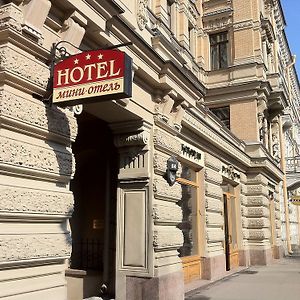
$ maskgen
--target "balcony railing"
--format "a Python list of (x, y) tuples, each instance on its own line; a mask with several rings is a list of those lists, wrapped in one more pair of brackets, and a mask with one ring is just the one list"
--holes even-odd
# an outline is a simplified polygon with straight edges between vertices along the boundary
[(300, 173), (300, 157), (287, 157), (286, 160), (286, 172), (289, 173)]

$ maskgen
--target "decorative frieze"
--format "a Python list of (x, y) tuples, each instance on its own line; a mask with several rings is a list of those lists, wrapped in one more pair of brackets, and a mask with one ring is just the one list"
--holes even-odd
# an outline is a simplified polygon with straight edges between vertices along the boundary
[(153, 142), (156, 149), (160, 150), (163, 152), (170, 154), (175, 154), (179, 155), (181, 150), (181, 144), (175, 137), (170, 135), (164, 131), (159, 129), (155, 129), (154, 132)]
[(19, 32), (21, 32), (22, 28), (21, 24), (23, 20), (23, 14), (20, 8), (13, 3), (7, 3), (9, 4), (2, 5), (0, 9), (0, 29), (11, 28)]
[(268, 185), (268, 180), (264, 175), (260, 174), (255, 174), (257, 175), (248, 175), (247, 178), (247, 184), (259, 184)]
[(233, 29), (236, 31), (240, 30), (249, 29), (254, 27), (254, 23), (253, 20), (244, 20), (240, 22), (238, 22), (233, 24)]
[(176, 204), (177, 203), (169, 202), (165, 201), (155, 200), (153, 206), (153, 218), (155, 223), (174, 223), (179, 224), (182, 220), (182, 212), (181, 207)]
[(24, 260), (47, 259), (62, 259), (69, 258), (71, 253), (71, 239), (69, 234), (43, 234), (39, 235), (25, 235), (10, 235), (0, 236), (0, 263), (19, 262)]
[(51, 214), (66, 216), (70, 216), (73, 211), (73, 195), (70, 193), (65, 193), (42, 191), (23, 188), (8, 187), (4, 186), (0, 186), (0, 214), (8, 212), (11, 213), (24, 213), (28, 214), (32, 213), (37, 214)]
[(173, 186), (169, 186), (169, 185), (165, 179), (159, 176), (155, 176), (153, 182), (153, 190), (155, 198), (165, 200), (178, 201), (181, 199), (182, 195), (182, 191), (181, 186), (177, 183), (176, 182)]
[(3, 163), (7, 165), (10, 165), (16, 168), (30, 169), (35, 170), (58, 174), (66, 176), (70, 176), (74, 173), (75, 169), (75, 161), (71, 153), (67, 150), (63, 152), (53, 149), (38, 146), (11, 139), (4, 137), (0, 137), (0, 163)]
[(26, 80), (41, 88), (46, 90), (48, 82), (50, 76), (50, 72), (49, 68), (41, 63), (39, 63), (35, 60), (27, 57), (18, 52), (13, 49), (6, 47), (2, 47), (0, 50), (0, 70), (5, 72), (9, 72), (13, 74), (19, 78)]
[(74, 141), (77, 134), (77, 125), (76, 120), (72, 113), (67, 109), (63, 109), (52, 106), (53, 107), (46, 107), (42, 102), (35, 99), (28, 100), (4, 90), (0, 91), (0, 118), (6, 117), (10, 123), (13, 120), (17, 121), (16, 126), (20, 127), (19, 121), (26, 125), (49, 132), (65, 136), (69, 140)]
[(154, 227), (153, 236), (153, 245), (155, 249), (155, 250), (174, 249), (172, 248), (177, 249), (183, 245), (183, 236), (182, 231), (174, 226), (156, 226)]

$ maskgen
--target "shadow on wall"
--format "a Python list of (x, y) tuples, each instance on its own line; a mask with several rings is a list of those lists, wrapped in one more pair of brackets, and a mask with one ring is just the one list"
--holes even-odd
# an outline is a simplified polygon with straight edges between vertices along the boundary
[[(71, 140), (76, 138), (76, 127), (75, 123), (70, 125), (70, 121), (72, 118), (72, 112), (67, 110), (45, 104), (45, 110), (47, 121), (49, 135), (46, 141), (47, 145), (51, 147), (53, 151), (47, 159), (47, 166), (49, 170), (55, 177), (56, 186), (60, 188), (62, 192), (65, 192), (62, 197), (58, 197), (57, 201), (61, 201), (59, 213), (65, 215), (69, 218), (71, 218), (73, 211), (73, 199), (71, 194), (67, 194), (69, 190), (68, 186), (75, 169), (75, 164), (71, 150)], [(72, 243), (70, 231), (67, 219), (61, 220), (61, 228), (65, 235), (65, 244), (61, 245), (62, 249), (62, 257), (70, 256), (71, 253)], [(62, 263), (65, 261), (62, 258)]]

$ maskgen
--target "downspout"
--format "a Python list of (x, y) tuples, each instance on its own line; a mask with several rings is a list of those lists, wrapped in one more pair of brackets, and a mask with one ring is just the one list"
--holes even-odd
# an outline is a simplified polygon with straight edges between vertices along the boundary
[[(281, 168), (284, 174), (283, 179), (283, 190), (284, 202), (285, 214), (286, 230), (287, 250), (290, 255), (292, 252), (291, 246), (290, 225), (289, 215), (288, 200), (287, 186), (286, 169), (286, 163), (285, 142), (285, 138), (283, 133), (282, 120), (280, 116), (279, 120), (280, 124), (279, 129), (280, 127), (280, 139), (282, 155), (280, 156), (282, 157), (281, 162)], [(290, 76), (289, 71), (292, 66), (296, 63), (296, 57), (294, 54), (292, 57), (292, 62), (286, 66), (285, 70), (288, 83), (288, 96), (291, 101), (291, 91)]]

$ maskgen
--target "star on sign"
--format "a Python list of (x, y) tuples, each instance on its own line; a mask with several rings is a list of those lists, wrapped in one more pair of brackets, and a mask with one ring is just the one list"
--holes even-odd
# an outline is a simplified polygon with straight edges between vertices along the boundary
[(98, 56), (99, 60), (103, 58), (103, 54), (99, 54)]
[(89, 54), (86, 55), (86, 60), (89, 60), (91, 57), (91, 55)]
[(77, 59), (75, 59), (74, 62), (74, 64), (78, 64), (79, 60)]

